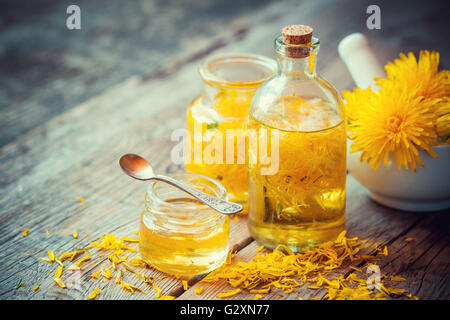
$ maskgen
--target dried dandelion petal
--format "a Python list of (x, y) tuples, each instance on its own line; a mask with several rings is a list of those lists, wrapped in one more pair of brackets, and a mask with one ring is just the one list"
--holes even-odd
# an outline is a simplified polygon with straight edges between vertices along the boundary
[(219, 293), (217, 296), (217, 297), (222, 298), (227, 298), (235, 295), (241, 292), (241, 290), (242, 289), (238, 288), (237, 289), (224, 292)]
[(137, 275), (142, 278), (145, 283), (150, 284), (151, 284), (154, 278), (150, 276), (151, 277), (146, 276), (142, 274), (138, 273)]
[(54, 278), (54, 281), (62, 288), (66, 288), (66, 286), (64, 282), (63, 283), (62, 279), (58, 278)]
[(56, 271), (55, 274), (54, 278), (60, 278), (62, 274), (63, 270), (63, 267), (62, 266), (58, 266)]
[(121, 270), (119, 270), (116, 275), (116, 276), (115, 280), (116, 284), (121, 284), (123, 280), (123, 274)]
[(73, 238), (78, 239), (78, 235), (77, 232), (75, 232), (71, 235), (73, 235)]
[(264, 245), (261, 246), (256, 249), (255, 248), (255, 252), (258, 252), (262, 250), (263, 248), (264, 250)]
[[(259, 255), (247, 262), (228, 263), (206, 276), (202, 282), (216, 282), (224, 279), (233, 287), (238, 289), (247, 289), (250, 293), (259, 294), (269, 293), (272, 287), (278, 288), (289, 294), (302, 284), (308, 283), (309, 288), (314, 290), (325, 289), (324, 299), (336, 299), (340, 300), (349, 299), (386, 299), (383, 293), (378, 292), (368, 289), (366, 281), (353, 273), (346, 276), (337, 270), (346, 267), (348, 262), (357, 262), (360, 266), (362, 261), (370, 261), (373, 257), (368, 255), (366, 259), (362, 260), (362, 255), (357, 254), (361, 243), (357, 237), (347, 238), (346, 233), (342, 232), (335, 241), (324, 243), (313, 249), (306, 249), (295, 254), (288, 248), (281, 246), (269, 253)], [(366, 267), (354, 267), (360, 273)], [(403, 290), (394, 291), (397, 295)], [(385, 253), (385, 249), (380, 251)], [(227, 296), (228, 292), (223, 295)]]
[(92, 293), (88, 296), (88, 299), (91, 300), (95, 299), (101, 290), (100, 287), (96, 287)]
[(25, 229), (22, 233), (25, 238), (28, 234), (30, 230), (28, 227), (27, 229)]
[(195, 289), (194, 292), (196, 295), (200, 295), (204, 292), (204, 288), (203, 287), (199, 287)]
[(91, 255), (88, 250), (84, 249), (82, 249), (78, 251), (80, 251), (86, 253), (86, 256), (79, 259), (75, 264), (76, 265), (71, 266), (71, 268), (76, 269), (81, 269), (82, 264), (87, 261), (91, 259)]
[(155, 298), (157, 299), (161, 297), (162, 295), (162, 291), (157, 285), (153, 283), (152, 285), (154, 290), (156, 293)]
[(403, 282), (407, 280), (403, 277), (396, 275), (391, 275), (390, 278), (393, 281), (399, 282)]
[(136, 267), (146, 267), (150, 265), (144, 260), (138, 257), (136, 257), (134, 258), (130, 260), (129, 259), (129, 263), (133, 264)]
[(101, 270), (99, 270), (95, 272), (88, 276), (94, 279), (97, 279), (99, 277), (100, 271)]
[(102, 269), (101, 267), (101, 272), (103, 277), (107, 278), (108, 280), (112, 278), (112, 274), (110, 270), (108, 268)]
[(55, 256), (52, 250), (49, 250), (48, 252), (48, 256), (51, 261), (55, 261)]
[(62, 261), (69, 260), (67, 261), (72, 261), (80, 254), (84, 252), (83, 250), (77, 250), (73, 252), (65, 252), (60, 256), (59, 260)]
[(36, 285), (33, 289), (35, 292), (39, 290), (39, 285)]
[(173, 296), (162, 296), (156, 299), (159, 300), (174, 300), (177, 298)]
[(143, 290), (136, 286), (125, 282), (123, 281), (121, 281), (121, 287), (129, 291), (130, 291), (133, 295), (135, 291), (140, 291), (138, 292), (146, 293)]
[(186, 292), (188, 290), (189, 286), (188, 287), (188, 282), (185, 280), (183, 280), (182, 283), (183, 288)]
[[(92, 242), (90, 243), (90, 247), (102, 248), (102, 249), (109, 250), (119, 250), (121, 249), (131, 251), (133, 252), (137, 250), (136, 249), (132, 247), (128, 246), (123, 243), (125, 242), (124, 238), (120, 239), (117, 238), (115, 234), (110, 234), (108, 233), (104, 236), (100, 237), (101, 242)], [(127, 239), (131, 239), (133, 238), (129, 238)]]
[(82, 203), (86, 200), (84, 198), (80, 197), (78, 197), (77, 200), (78, 202)]

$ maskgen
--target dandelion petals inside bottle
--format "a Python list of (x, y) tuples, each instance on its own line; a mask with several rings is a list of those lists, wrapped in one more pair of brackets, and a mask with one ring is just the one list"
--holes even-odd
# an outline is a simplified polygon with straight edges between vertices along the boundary
[(266, 81), (257, 91), (252, 101), (249, 112), (249, 128), (259, 143), (249, 145), (249, 230), (255, 239), (267, 247), (274, 248), (281, 243), (296, 251), (334, 239), (344, 229), (345, 219), (346, 157), (346, 132), (342, 100), (334, 87), (316, 74), (316, 63), (320, 40), (313, 36), (313, 27), (302, 25), (292, 25), (284, 28), (281, 35), (275, 39), (275, 48), (280, 70), (278, 75)]

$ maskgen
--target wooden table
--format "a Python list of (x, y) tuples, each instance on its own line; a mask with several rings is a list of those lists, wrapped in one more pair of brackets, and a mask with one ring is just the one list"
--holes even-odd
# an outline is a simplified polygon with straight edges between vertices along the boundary
[[(2, 106), (5, 116), (1, 118), (2, 146), (0, 152), (0, 299), (84, 299), (100, 284), (103, 299), (147, 299), (155, 296), (150, 287), (135, 276), (127, 275), (127, 281), (146, 289), (147, 294), (126, 292), (111, 280), (92, 280), (88, 275), (109, 263), (105, 257), (88, 261), (76, 276), (65, 270), (63, 279), (78, 277), (70, 289), (62, 289), (53, 282), (53, 273), (57, 266), (39, 261), (51, 249), (57, 254), (83, 247), (108, 232), (121, 236), (133, 236), (142, 209), (145, 184), (130, 180), (119, 170), (118, 163), (119, 156), (130, 151), (149, 157), (159, 172), (171, 173), (184, 170), (170, 162), (170, 150), (177, 142), (169, 140), (173, 129), (185, 127), (185, 107), (200, 93), (202, 85), (196, 70), (200, 61), (210, 54), (229, 52), (251, 52), (273, 56), (272, 41), (282, 26), (298, 22), (314, 25), (322, 44), (319, 56), (319, 71), (339, 89), (351, 89), (354, 85), (344, 65), (337, 56), (336, 47), (340, 39), (348, 33), (360, 31), (367, 35), (382, 62), (395, 58), (400, 50), (436, 49), (440, 51), (442, 64), (448, 66), (449, 46), (441, 27), (448, 26), (448, 20), (440, 10), (439, 3), (411, 3), (408, 11), (400, 4), (384, 2), (380, 4), (382, 12), (382, 30), (370, 31), (365, 29), (366, 9), (369, 2), (345, 1), (276, 2), (243, 7), (244, 14), (230, 13), (228, 18), (220, 6), (198, 16), (198, 28), (179, 28), (174, 39), (176, 50), (166, 50), (163, 45), (146, 74), (133, 76), (107, 89), (90, 82), (95, 89), (89, 90), (89, 81), (64, 78), (59, 69), (44, 61), (35, 67), (49, 77), (45, 89), (37, 77), (32, 85), (24, 81), (33, 99), (25, 95), (17, 97), (7, 95), (18, 107)], [(379, 262), (382, 273), (401, 275), (408, 280), (399, 286), (422, 299), (449, 299), (450, 240), (448, 231), (450, 219), (449, 212), (421, 213), (402, 212), (383, 207), (369, 199), (366, 191), (349, 174), (347, 192), (347, 234), (362, 238), (362, 252), (375, 256), (377, 247), (389, 246), (389, 256)], [(184, 299), (214, 299), (218, 292), (229, 288), (226, 284), (204, 285), (203, 295), (193, 294), (200, 278), (190, 279), (191, 288), (184, 292), (180, 279), (168, 277), (156, 281), (165, 294)], [(240, 217), (238, 222), (232, 221), (231, 242), (237, 249), (239, 259), (247, 260), (256, 255), (255, 250), (259, 245), (252, 240), (247, 230), (245, 217)], [(59, 109), (55, 100), (50, 100), (49, 109), (38, 108), (32, 101), (45, 101), (41, 94), (67, 94), (71, 102), (81, 99), (70, 94), (72, 88), (82, 93), (86, 90), (90, 98), (81, 103), (62, 103)], [(324, 292), (301, 288), (288, 295), (275, 291), (264, 298), (289, 299), (323, 297)], [(92, 49), (108, 36), (97, 30), (92, 30), (87, 26), (82, 41), (93, 36)], [(0, 63), (3, 81), (7, 78), (6, 70), (14, 74), (14, 64), (8, 66), (4, 54)], [(106, 77), (95, 80), (111, 82), (112, 71), (102, 69)], [(167, 10), (167, 17), (181, 16), (185, 7), (181, 11)], [(156, 5), (148, 12), (165, 12), (163, 5)], [(113, 61), (119, 65), (131, 62), (125, 56)], [(255, 296), (244, 292), (231, 298), (242, 299)], [(164, 276), (155, 270), (146, 270), (146, 275)], [(52, 117), (48, 115), (52, 107), (62, 113)], [(66, 59), (74, 58), (75, 53), (66, 50)], [(24, 286), (14, 289), (19, 279), (23, 279)], [(105, 25), (113, 29), (114, 21), (105, 21)], [(21, 234), (25, 228), (31, 229), (26, 237)], [(136, 51), (130, 45), (131, 61)], [(64, 82), (64, 88), (57, 87), (58, 80)], [(35, 285), (40, 285), (39, 291), (32, 291)], [(191, 11), (183, 12), (187, 16), (195, 14)], [(413, 242), (407, 243), (405, 238), (414, 238)], [(84, 198), (86, 202), (80, 203), (78, 197)], [(76, 230), (78, 239), (71, 237)], [(127, 43), (119, 42), (121, 49)], [(92, 46), (85, 42), (81, 46)]]

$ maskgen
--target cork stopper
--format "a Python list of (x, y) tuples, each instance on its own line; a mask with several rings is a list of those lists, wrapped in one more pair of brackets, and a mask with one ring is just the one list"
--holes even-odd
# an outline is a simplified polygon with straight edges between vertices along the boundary
[(287, 57), (294, 58), (303, 58), (309, 56), (309, 46), (312, 40), (313, 28), (309, 26), (303, 25), (290, 25), (282, 28), (282, 37), (283, 43), (287, 45), (285, 52)]

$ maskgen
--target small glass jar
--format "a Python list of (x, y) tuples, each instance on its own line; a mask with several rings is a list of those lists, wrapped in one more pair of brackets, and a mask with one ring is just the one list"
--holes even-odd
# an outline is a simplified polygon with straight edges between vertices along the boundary
[[(141, 215), (139, 247), (141, 257), (157, 269), (166, 273), (185, 276), (190, 276), (210, 272), (223, 264), (227, 257), (229, 245), (230, 224), (228, 216), (219, 213), (180, 190), (166, 183), (158, 181), (151, 181), (147, 191), (145, 201), (145, 207)], [(222, 199), (227, 200), (226, 189), (218, 182), (208, 177), (197, 174), (180, 173), (171, 175), (175, 179), (204, 192)]]
[(277, 65), (274, 60), (263, 56), (252, 54), (227, 54), (209, 58), (199, 67), (199, 72), (204, 84), (202, 94), (189, 105), (187, 112), (187, 127), (189, 134), (186, 167), (187, 171), (207, 175), (219, 181), (227, 188), (229, 200), (243, 205), (245, 213), (248, 197), (248, 176), (247, 161), (248, 147), (247, 124), (248, 111), (252, 97), (261, 84), (276, 72)]

